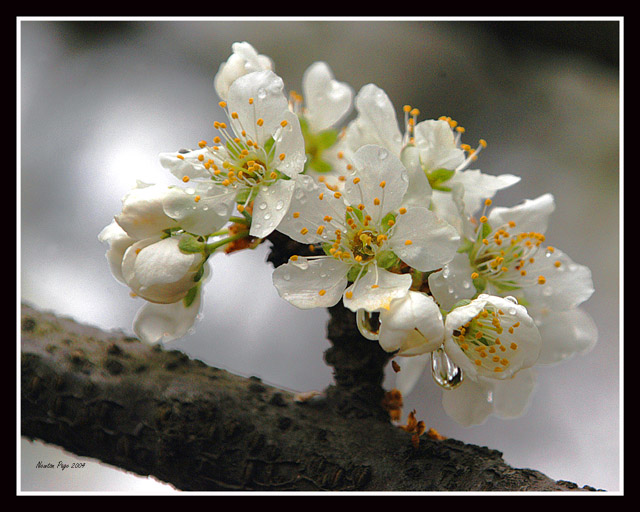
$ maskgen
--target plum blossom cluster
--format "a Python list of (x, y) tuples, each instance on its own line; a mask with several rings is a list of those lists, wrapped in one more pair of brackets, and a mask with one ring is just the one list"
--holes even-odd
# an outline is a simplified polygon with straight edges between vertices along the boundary
[(108, 245), (107, 257), (113, 276), (145, 301), (134, 321), (134, 333), (151, 344), (184, 337), (193, 327), (202, 306), (202, 294), (213, 254), (254, 248), (275, 231), (311, 248), (311, 256), (295, 255), (273, 271), (273, 284), (282, 298), (300, 309), (332, 307), (340, 302), (354, 313), (361, 334), (394, 356), (397, 388), (409, 394), (426, 368), (443, 391), (443, 405), (448, 414), (463, 425), (480, 424), (491, 414), (507, 418), (523, 414), (535, 384), (535, 365), (554, 363), (594, 347), (598, 333), (589, 315), (579, 306), (594, 293), (590, 270), (547, 242), (545, 235), (555, 203), (550, 193), (511, 207), (493, 206), (494, 194), (520, 181), (512, 174), (492, 175), (472, 167), (487, 144), (482, 139), (473, 147), (462, 142), (464, 128), (447, 116), (419, 121), (420, 111), (408, 105), (397, 109), (382, 88), (370, 83), (357, 91), (336, 79), (326, 62), (315, 62), (303, 73), (301, 93), (286, 89), (271, 60), (245, 42), (233, 44), (231, 56), (220, 66), (213, 83), (225, 121), (215, 121), (213, 138), (196, 142), (194, 149), (160, 153), (160, 164), (176, 178), (173, 186), (140, 183), (123, 198), (122, 210), (98, 237)]

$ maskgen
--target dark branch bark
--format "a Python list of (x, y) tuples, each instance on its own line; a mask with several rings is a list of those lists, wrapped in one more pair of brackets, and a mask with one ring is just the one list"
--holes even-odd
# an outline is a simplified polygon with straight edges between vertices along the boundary
[[(298, 403), (293, 394), (266, 385), (256, 378), (242, 378), (208, 366), (181, 353), (148, 346), (134, 338), (101, 330), (22, 306), (21, 403), (22, 436), (54, 444), (81, 456), (88, 456), (142, 475), (152, 475), (182, 490), (316, 491), (320, 490), (431, 491), (548, 491), (593, 490), (562, 481), (556, 482), (535, 470), (511, 468), (505, 463), (500, 452), (450, 439), (436, 440), (423, 436), (415, 448), (408, 433), (392, 425), (380, 405), (381, 391), (366, 378), (346, 378), (349, 358), (340, 347), (326, 357), (337, 368), (338, 378), (325, 397)], [(353, 333), (344, 319), (332, 322), (329, 333), (333, 340), (350, 339)], [(379, 365), (378, 355), (364, 357), (361, 368), (372, 370)], [(331, 311), (335, 318), (345, 313), (338, 307)]]

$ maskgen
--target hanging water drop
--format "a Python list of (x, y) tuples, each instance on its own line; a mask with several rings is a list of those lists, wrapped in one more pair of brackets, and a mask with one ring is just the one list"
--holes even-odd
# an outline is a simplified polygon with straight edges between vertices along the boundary
[(367, 339), (374, 341), (379, 340), (379, 321), (369, 312), (363, 309), (359, 309), (356, 314), (356, 322), (359, 332)]
[(443, 388), (449, 390), (457, 388), (463, 382), (463, 372), (449, 357), (442, 346), (431, 353), (431, 363), (432, 375), (436, 383)]

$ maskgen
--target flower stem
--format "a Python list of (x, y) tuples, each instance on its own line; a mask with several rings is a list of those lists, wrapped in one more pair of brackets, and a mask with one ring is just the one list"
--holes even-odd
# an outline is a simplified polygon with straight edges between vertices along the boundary
[(249, 231), (244, 230), (236, 234), (215, 242), (205, 246), (206, 253), (209, 255), (213, 253), (216, 249), (234, 241), (239, 239), (244, 238), (249, 236)]

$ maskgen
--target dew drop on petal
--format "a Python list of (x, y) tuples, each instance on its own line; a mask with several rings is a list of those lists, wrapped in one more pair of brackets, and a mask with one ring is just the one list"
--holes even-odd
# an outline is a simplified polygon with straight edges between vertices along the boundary
[(284, 207), (284, 202), (283, 200), (279, 200), (276, 204), (275, 209), (279, 211), (280, 210)]
[(259, 209), (264, 210), (267, 208), (267, 204), (264, 202), (259, 204)]
[(449, 357), (442, 346), (431, 353), (431, 365), (432, 375), (436, 383), (443, 388), (449, 390), (457, 388), (463, 382), (463, 372)]

